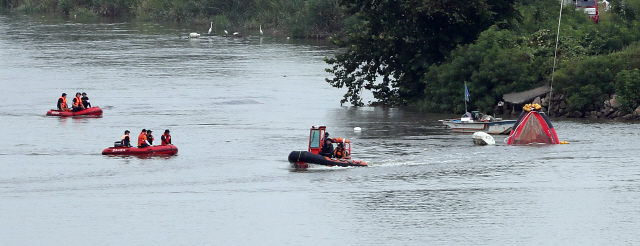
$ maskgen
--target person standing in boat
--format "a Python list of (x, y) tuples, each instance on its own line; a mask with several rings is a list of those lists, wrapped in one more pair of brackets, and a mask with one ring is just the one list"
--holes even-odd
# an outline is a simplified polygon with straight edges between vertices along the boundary
[(82, 94), (82, 98), (81, 98), (83, 106), (85, 107), (83, 108), (90, 108), (91, 106), (89, 99), (87, 96), (87, 95), (84, 91)]
[[(320, 152), (319, 153), (320, 155), (332, 158), (334, 153), (334, 149), (332, 144), (332, 140), (330, 138), (326, 137), (325, 138), (324, 143)], [(328, 136), (328, 133), (327, 135), (324, 136)]]
[(77, 92), (75, 97), (73, 100), (73, 102), (72, 107), (74, 112), (80, 111), (86, 108), (84, 106), (82, 103), (81, 94), (80, 92)]
[(149, 145), (153, 145), (154, 138), (152, 134), (152, 130), (147, 130), (147, 140), (149, 144)]
[(142, 131), (139, 136), (138, 139), (138, 148), (142, 148), (150, 146), (150, 145), (147, 139), (147, 133), (146, 129), (142, 129)]
[(171, 137), (169, 129), (166, 129), (164, 133), (161, 137), (161, 145), (171, 145)]
[(68, 107), (66, 96), (67, 95), (66, 93), (62, 93), (61, 97), (58, 99), (57, 106), (58, 110), (62, 111), (66, 111), (71, 110)]
[(332, 138), (328, 137), (331, 135), (327, 132), (325, 132), (325, 139), (327, 139), (331, 141), (331, 143), (336, 143), (336, 138)]
[(129, 130), (125, 130), (124, 134), (121, 139), (122, 146), (125, 147), (131, 147), (130, 142), (130, 135), (129, 137), (130, 132)]

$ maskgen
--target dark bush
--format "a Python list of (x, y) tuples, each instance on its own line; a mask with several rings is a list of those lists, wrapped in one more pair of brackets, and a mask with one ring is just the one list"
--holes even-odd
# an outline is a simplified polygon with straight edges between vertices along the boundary
[(640, 70), (636, 68), (632, 70), (624, 70), (618, 73), (615, 78), (616, 88), (616, 92), (620, 101), (620, 107), (627, 112), (630, 112), (636, 109), (640, 104)]

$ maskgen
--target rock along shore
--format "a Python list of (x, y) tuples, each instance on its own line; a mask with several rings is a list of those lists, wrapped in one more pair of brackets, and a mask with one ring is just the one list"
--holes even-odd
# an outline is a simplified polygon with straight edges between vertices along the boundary
[(640, 107), (636, 108), (632, 113), (626, 113), (620, 109), (617, 97), (616, 95), (609, 96), (609, 99), (603, 102), (598, 109), (590, 111), (569, 110), (566, 101), (567, 97), (563, 94), (553, 93), (548, 93), (543, 97), (536, 97), (533, 101), (520, 104), (505, 104), (501, 106), (496, 106), (495, 111), (500, 114), (504, 114), (519, 115), (522, 111), (522, 105), (530, 103), (537, 103), (544, 107), (540, 110), (551, 116), (567, 118), (580, 118), (601, 119), (605, 118), (612, 119), (618, 119), (631, 120), (640, 119)]

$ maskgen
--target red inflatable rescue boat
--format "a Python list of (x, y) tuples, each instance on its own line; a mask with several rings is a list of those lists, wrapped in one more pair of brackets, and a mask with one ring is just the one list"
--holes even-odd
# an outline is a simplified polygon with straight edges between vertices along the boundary
[(48, 111), (46, 115), (49, 116), (59, 116), (63, 117), (76, 116), (101, 116), (103, 113), (102, 109), (98, 107), (93, 107), (89, 108), (74, 112), (72, 111), (62, 111), (54, 109)]
[(140, 148), (136, 147), (110, 147), (103, 150), (102, 154), (105, 155), (174, 155), (178, 153), (178, 148), (173, 145), (159, 145), (155, 146), (152, 146)]

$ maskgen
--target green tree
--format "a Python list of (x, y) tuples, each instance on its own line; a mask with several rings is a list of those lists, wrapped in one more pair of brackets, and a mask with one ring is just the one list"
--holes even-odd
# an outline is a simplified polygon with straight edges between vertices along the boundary
[(355, 15), (359, 21), (343, 37), (331, 38), (334, 44), (346, 48), (345, 52), (324, 60), (333, 67), (325, 70), (335, 76), (331, 79), (327, 79), (328, 83), (337, 88), (347, 87), (348, 91), (341, 102), (349, 102), (353, 105), (362, 105), (360, 93), (363, 89), (371, 90), (378, 103), (388, 105), (400, 105), (422, 97), (426, 85), (421, 81), (431, 65), (443, 61), (456, 46), (473, 42), (481, 32), (498, 22), (517, 17), (518, 13), (514, 7), (514, 0), (417, 0), (413, 1), (399, 0), (340, 0), (348, 15)]
[[(467, 81), (471, 95), (470, 108), (490, 112), (505, 93), (523, 91), (550, 83), (553, 64), (558, 19), (559, 3), (554, 0), (521, 1), (516, 7), (521, 11), (523, 19), (517, 24), (505, 29), (500, 28), (496, 25), (482, 32), (476, 41), (470, 44), (458, 46), (444, 62), (430, 68), (423, 81), (426, 85), (425, 96), (414, 103), (426, 112), (460, 112), (464, 110), (461, 101), (463, 97), (462, 84)], [(588, 19), (584, 13), (568, 6), (563, 7), (562, 25), (560, 32), (554, 90), (564, 93), (567, 97), (568, 109), (588, 111), (602, 107), (602, 102), (615, 92), (613, 78), (620, 70), (636, 68), (640, 62), (637, 45), (629, 45), (640, 38), (637, 32), (632, 31), (637, 24), (629, 23), (623, 24), (603, 20), (598, 24)]]
[[(594, 110), (602, 107), (604, 101), (610, 95), (623, 88), (618, 88), (614, 81), (615, 76), (623, 70), (630, 70), (640, 67), (640, 44), (631, 44), (621, 51), (605, 55), (591, 56), (585, 56), (563, 62), (561, 68), (556, 71), (556, 83), (553, 87), (568, 96), (567, 102), (569, 110), (578, 110), (585, 111)], [(621, 91), (624, 93), (626, 89)]]
[[(512, 31), (506, 30), (500, 30), (495, 26), (482, 33), (475, 43), (457, 48), (452, 53), (450, 61), (445, 62), (438, 66), (432, 66), (423, 81), (426, 85), (425, 96), (418, 104), (423, 110), (431, 112), (463, 112), (464, 108), (462, 103), (463, 93), (463, 82), (467, 82), (471, 96), (469, 106), (474, 109), (490, 112), (503, 94), (515, 91), (521, 91), (535, 87), (541, 82), (547, 69), (540, 69), (544, 67), (552, 68), (550, 64), (546, 63), (546, 57), (538, 57), (537, 54), (550, 53), (549, 44), (544, 37), (535, 38), (535, 42), (520, 37)], [(545, 36), (548, 30), (542, 30), (539, 35)], [(535, 48), (527, 47), (531, 42)]]
[(640, 70), (636, 68), (632, 70), (624, 70), (618, 73), (615, 78), (616, 88), (616, 92), (620, 100), (620, 105), (624, 111), (630, 112), (636, 109), (640, 104)]

